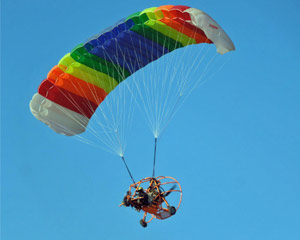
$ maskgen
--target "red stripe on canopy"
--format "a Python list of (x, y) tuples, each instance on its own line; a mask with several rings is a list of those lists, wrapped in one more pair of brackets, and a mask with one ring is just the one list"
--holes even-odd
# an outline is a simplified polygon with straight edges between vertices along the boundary
[(91, 118), (97, 107), (98, 106), (94, 103), (85, 98), (81, 97), (55, 85), (50, 81), (46, 78), (41, 84), (38, 90), (38, 93), (48, 99), (64, 107), (80, 114), (88, 118)]

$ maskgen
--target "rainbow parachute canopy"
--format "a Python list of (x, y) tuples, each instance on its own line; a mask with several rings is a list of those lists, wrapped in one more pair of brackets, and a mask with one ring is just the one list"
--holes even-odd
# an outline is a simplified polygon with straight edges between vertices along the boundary
[(70, 136), (84, 132), (93, 114), (104, 99), (117, 85), (136, 71), (166, 54), (183, 47), (193, 44), (208, 43), (214, 43), (218, 53), (223, 54), (235, 49), (231, 40), (218, 24), (207, 14), (197, 9), (184, 6), (165, 5), (165, 6), (148, 8), (141, 12), (137, 12), (83, 44), (80, 44), (62, 58), (57, 65), (52, 68), (47, 77), (40, 85), (38, 91), (33, 97), (30, 103), (31, 112), (36, 118), (45, 123), (58, 133)]

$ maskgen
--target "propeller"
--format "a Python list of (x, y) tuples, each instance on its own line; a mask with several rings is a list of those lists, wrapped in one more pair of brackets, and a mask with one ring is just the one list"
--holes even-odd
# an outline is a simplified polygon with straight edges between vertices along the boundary
[(164, 197), (167, 197), (172, 191), (173, 190), (175, 189), (177, 185), (175, 183), (164, 195)]

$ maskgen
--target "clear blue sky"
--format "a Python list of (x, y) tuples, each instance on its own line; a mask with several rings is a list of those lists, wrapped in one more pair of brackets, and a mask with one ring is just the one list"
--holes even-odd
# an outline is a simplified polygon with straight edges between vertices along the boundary
[[(296, 0), (260, 0), (196, 1), (149, 1), (37, 0), (2, 0), (1, 6), (1, 240), (48, 240), (141, 239), (270, 240), (300, 240), (300, 81), (299, 74), (300, 3)], [(32, 116), (28, 105), (39, 84), (53, 65), (73, 47), (120, 19), (144, 8), (167, 4), (183, 4), (200, 9), (210, 14), (224, 28), (236, 45), (236, 52), (232, 53), (230, 62), (212, 79), (193, 92), (170, 125), (159, 143), (157, 175), (170, 175), (180, 180), (184, 191), (182, 206), (174, 217), (164, 221), (154, 221), (144, 230), (138, 222), (142, 215), (130, 209), (118, 207), (130, 181), (120, 159), (113, 155), (52, 132)], [(127, 151), (128, 160), (136, 179), (151, 175), (153, 139), (148, 129), (144, 129), (142, 124), (137, 124)]]

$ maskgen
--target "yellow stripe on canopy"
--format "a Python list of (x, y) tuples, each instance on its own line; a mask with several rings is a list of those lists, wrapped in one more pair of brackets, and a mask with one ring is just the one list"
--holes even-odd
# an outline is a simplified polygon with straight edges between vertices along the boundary
[(95, 85), (98, 87), (103, 89), (107, 94), (111, 92), (118, 84), (118, 82), (113, 78), (101, 72), (100, 72), (88, 67), (87, 66), (75, 61), (70, 55), (70, 53), (68, 53), (59, 61), (58, 65), (62, 71), (63, 71), (75, 77), (87, 82)]
[(181, 43), (182, 43), (183, 46), (186, 46), (192, 44), (196, 44), (196, 43), (195, 39), (191, 38), (184, 34), (179, 32), (171, 27), (170, 27), (163, 23), (159, 21), (155, 20), (150, 20), (144, 23), (144, 24), (161, 33)]
[(157, 7), (151, 7), (153, 8), (148, 8), (142, 11), (139, 15), (141, 15), (145, 13), (146, 13), (147, 17), (150, 19), (157, 19), (157, 17), (156, 17), (154, 12)]

